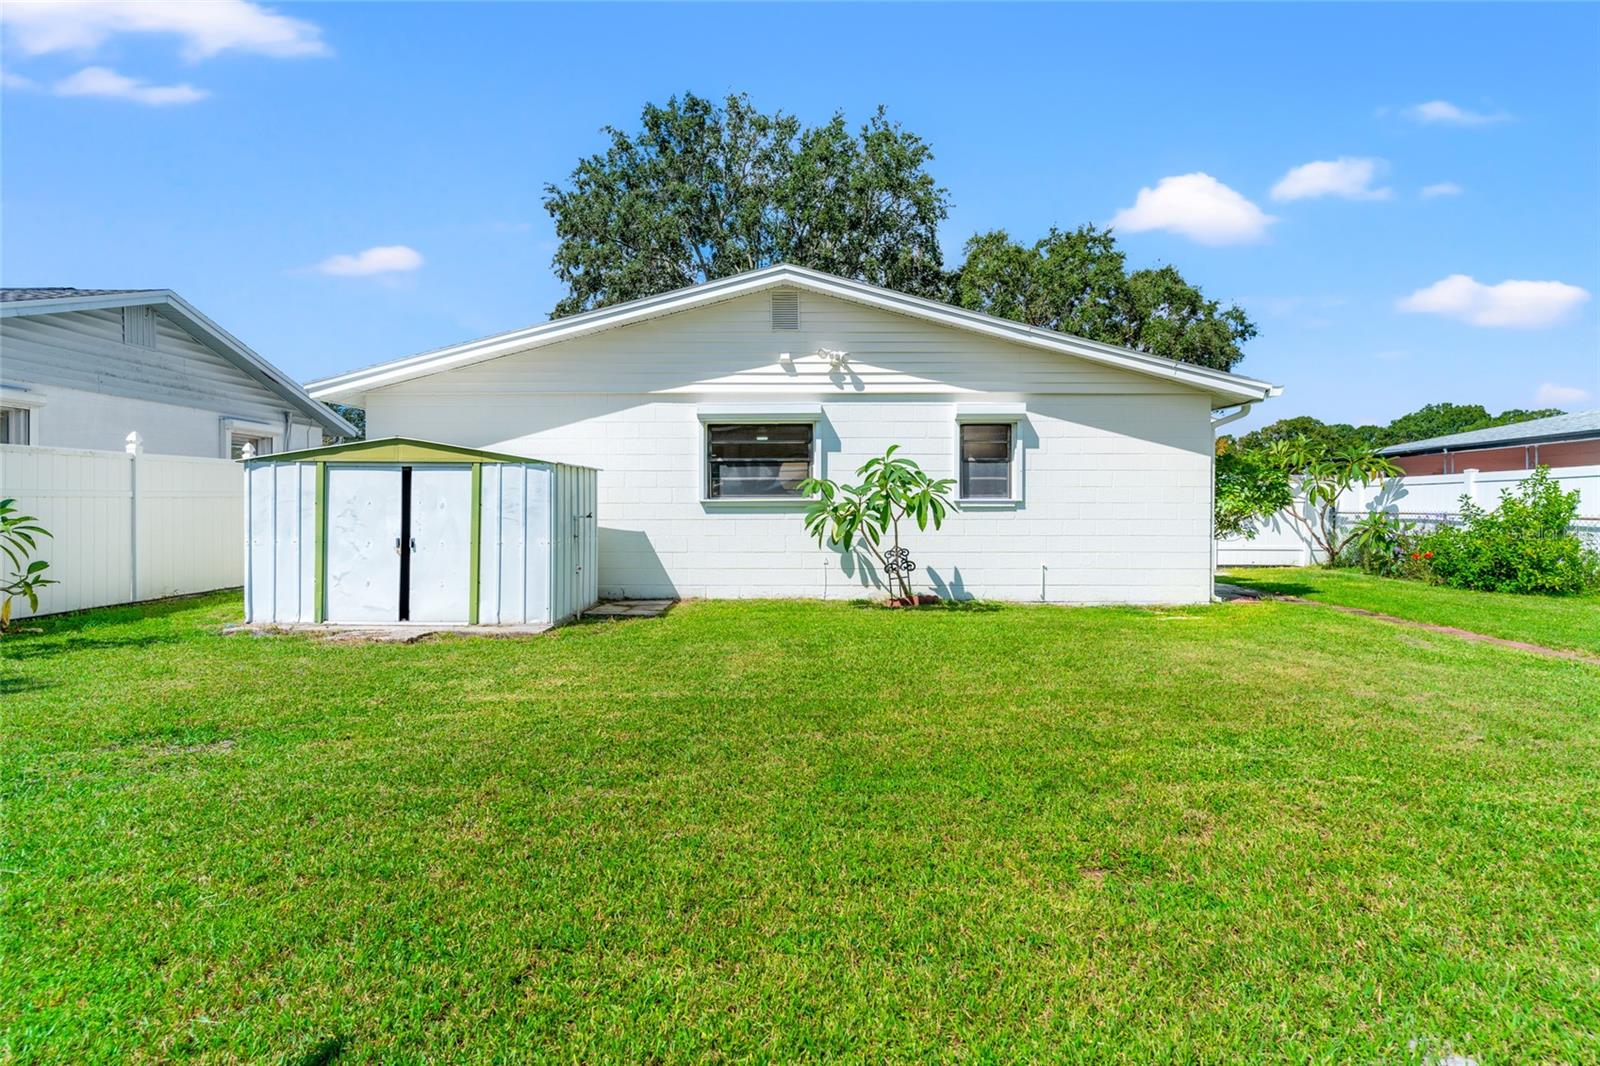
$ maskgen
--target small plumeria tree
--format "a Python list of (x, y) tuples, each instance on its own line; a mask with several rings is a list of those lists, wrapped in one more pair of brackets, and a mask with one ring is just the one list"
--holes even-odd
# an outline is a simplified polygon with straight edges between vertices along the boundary
[(900, 445), (891, 445), (883, 456), (871, 459), (855, 471), (863, 480), (859, 485), (841, 485), (828, 479), (808, 478), (798, 486), (803, 495), (817, 497), (805, 514), (805, 528), (821, 545), (832, 542), (848, 552), (860, 544), (872, 556), (903, 603), (915, 604), (908, 574), (916, 567), (900, 542), (900, 520), (914, 520), (919, 529), (940, 528), (949, 508), (948, 498), (954, 479), (932, 479), (911, 459), (895, 457)]
[(13, 498), (0, 499), (0, 549), (9, 565), (11, 572), (0, 581), (0, 633), (10, 627), (13, 599), (20, 596), (28, 601), (32, 610), (38, 610), (38, 590), (58, 582), (43, 575), (49, 564), (43, 560), (30, 558), (37, 549), (39, 538), (53, 536), (33, 516), (20, 512)]
[(1298, 491), (1303, 495), (1312, 513), (1309, 518), (1297, 507), (1291, 507), (1288, 512), (1325, 556), (1324, 566), (1337, 567), (1356, 532), (1355, 528), (1341, 529), (1338, 508), (1339, 496), (1352, 489), (1403, 475), (1403, 471), (1391, 461), (1368, 449), (1352, 447), (1337, 449), (1306, 435), (1291, 440), (1277, 442), (1267, 450), (1271, 459), (1290, 474)]

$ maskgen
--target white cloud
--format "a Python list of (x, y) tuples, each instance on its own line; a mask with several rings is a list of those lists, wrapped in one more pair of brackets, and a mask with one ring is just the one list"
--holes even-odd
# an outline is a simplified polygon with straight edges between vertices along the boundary
[(6, 0), (0, 19), (6, 27), (9, 42), (24, 54), (37, 55), (62, 51), (90, 52), (117, 34), (167, 34), (181, 38), (181, 55), (192, 62), (232, 50), (279, 57), (330, 55), (317, 25), (287, 16), (246, 0), (88, 0), (71, 4), (55, 0)]
[(33, 90), (39, 88), (38, 83), (33, 80), (22, 75), (16, 74), (8, 70), (0, 71), (0, 85), (7, 89), (20, 90)]
[(1464, 191), (1463, 187), (1453, 182), (1442, 182), (1424, 186), (1420, 191), (1421, 197), (1427, 199), (1461, 195)]
[(333, 276), (366, 276), (413, 271), (420, 268), (424, 261), (421, 254), (408, 246), (399, 245), (373, 247), (354, 254), (336, 254), (322, 261), (315, 269), (321, 273)]
[(1466, 275), (1457, 273), (1398, 301), (1397, 308), (1402, 311), (1445, 315), (1478, 326), (1524, 328), (1537, 328), (1555, 325), (1565, 319), (1591, 297), (1583, 288), (1556, 281), (1507, 280), (1495, 285), (1485, 285)]
[(1504, 112), (1475, 112), (1443, 100), (1433, 100), (1402, 109), (1401, 114), (1417, 123), (1462, 126), (1478, 126), (1507, 121), (1510, 116)]
[(88, 67), (53, 84), (52, 92), (60, 96), (85, 96), (126, 100), (151, 106), (163, 106), (193, 103), (205, 98), (210, 94), (187, 83), (167, 86), (151, 85), (142, 80), (125, 76), (107, 67)]
[(1119, 211), (1109, 225), (1127, 232), (1166, 230), (1181, 234), (1203, 244), (1220, 245), (1257, 241), (1264, 237), (1268, 226), (1276, 220), (1239, 193), (1204, 172), (1162, 178), (1155, 188), (1144, 187), (1139, 190), (1134, 204)]
[(1392, 194), (1390, 187), (1374, 188), (1372, 182), (1388, 168), (1384, 160), (1371, 158), (1341, 157), (1335, 160), (1310, 162), (1293, 168), (1271, 189), (1271, 197), (1279, 202), (1330, 196), (1355, 200), (1388, 199)]
[(1556, 406), (1586, 402), (1591, 394), (1584, 388), (1557, 384), (1552, 382), (1545, 382), (1540, 385), (1536, 393), (1535, 402), (1540, 406)]

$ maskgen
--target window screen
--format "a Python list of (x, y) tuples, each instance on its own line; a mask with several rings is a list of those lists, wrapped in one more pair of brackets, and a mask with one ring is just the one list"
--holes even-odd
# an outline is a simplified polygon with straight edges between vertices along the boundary
[(707, 490), (709, 498), (748, 497), (795, 497), (800, 495), (798, 485), (811, 474), (813, 427), (810, 423), (710, 425), (708, 431), (709, 442)]
[(30, 412), (27, 408), (13, 407), (2, 407), (0, 411), (0, 443), (24, 445), (31, 443), (30, 428)]
[(963, 499), (1012, 499), (1011, 473), (1012, 469), (1013, 425), (1006, 424), (964, 424), (960, 426), (960, 494)]

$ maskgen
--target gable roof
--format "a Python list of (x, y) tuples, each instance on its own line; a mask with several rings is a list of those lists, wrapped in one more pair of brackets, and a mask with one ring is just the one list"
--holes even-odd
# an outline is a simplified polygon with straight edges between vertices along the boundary
[(1440, 436), (1412, 442), (1407, 442), (1380, 449), (1380, 455), (1403, 455), (1442, 450), (1553, 441), (1600, 436), (1600, 409), (1596, 409)]
[(176, 294), (167, 289), (135, 289), (14, 288), (0, 290), (0, 318), (154, 305), (179, 324), (187, 333), (245, 373), (250, 378), (335, 435), (347, 437), (360, 436), (356, 428), (307, 393), (304, 388)]
[(348, 401), (369, 390), (778, 287), (795, 288), (866, 305), (947, 326), (1183, 384), (1208, 393), (1222, 405), (1257, 401), (1280, 394), (1281, 387), (1257, 380), (1031, 326), (797, 266), (782, 264), (654, 296), (647, 297), (355, 370), (310, 382), (307, 387), (313, 398)]

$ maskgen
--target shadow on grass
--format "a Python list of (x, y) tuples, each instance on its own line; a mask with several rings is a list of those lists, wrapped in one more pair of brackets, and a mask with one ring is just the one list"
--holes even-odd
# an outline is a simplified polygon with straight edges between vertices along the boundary
[(1292, 581), (1275, 581), (1232, 575), (1219, 579), (1221, 583), (1234, 585), (1266, 594), (1290, 596), (1306, 596), (1318, 591), (1314, 586)]
[(174, 635), (118, 638), (71, 637), (62, 641), (30, 641), (7, 645), (6, 657), (16, 660), (43, 659), (89, 651), (105, 651), (179, 643), (181, 638)]
[[(0, 696), (20, 695), (26, 693), (56, 687), (54, 683), (44, 682), (34, 678), (10, 677), (0, 677)], [(8, 650), (7, 656), (13, 658)]]
[(337, 1060), (345, 1049), (347, 1042), (345, 1037), (337, 1035), (320, 1041), (295, 1060), (297, 1066), (327, 1066)]
[(223, 589), (146, 601), (138, 603), (91, 608), (22, 620), (21, 624), (38, 628), (42, 631), (34, 636), (49, 636), (107, 625), (124, 624), (168, 616), (194, 610), (204, 609), (230, 598), (239, 599), (241, 589)]
[(849, 601), (851, 606), (858, 609), (897, 612), (994, 613), (1006, 610), (1006, 605), (997, 602), (972, 599), (952, 601), (947, 600), (931, 604), (921, 604), (914, 606), (893, 606), (881, 600), (872, 600), (858, 599)]

